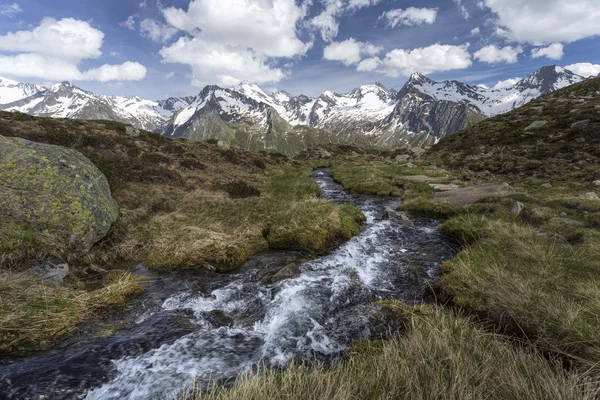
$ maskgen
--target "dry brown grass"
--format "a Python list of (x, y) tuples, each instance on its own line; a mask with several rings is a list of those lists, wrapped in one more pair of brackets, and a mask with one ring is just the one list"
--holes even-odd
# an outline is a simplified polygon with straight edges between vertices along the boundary
[(142, 284), (143, 278), (121, 271), (113, 271), (108, 277), (105, 286), (99, 290), (88, 292), (59, 285), (36, 278), (13, 273), (0, 274), (0, 353), (40, 347), (75, 331), (80, 323), (92, 317), (104, 307), (124, 304), (126, 297), (144, 290)]
[(434, 400), (491, 399), (538, 400), (595, 399), (597, 387), (583, 378), (564, 372), (559, 363), (546, 360), (534, 352), (506, 344), (501, 337), (481, 331), (470, 320), (443, 312), (426, 311), (408, 317), (406, 334), (387, 341), (361, 344), (351, 349), (347, 360), (339, 365), (329, 368), (292, 365), (282, 372), (265, 371), (255, 376), (241, 377), (230, 389), (217, 389), (203, 395), (193, 389), (179, 399), (235, 400), (292, 399), (315, 400), (329, 399), (344, 400), (350, 399), (363, 400), (379, 399)]

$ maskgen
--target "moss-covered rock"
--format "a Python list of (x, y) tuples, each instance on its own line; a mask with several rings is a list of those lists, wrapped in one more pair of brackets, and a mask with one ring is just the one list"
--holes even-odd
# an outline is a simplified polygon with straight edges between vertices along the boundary
[(9, 138), (0, 136), (0, 216), (20, 220), (43, 229), (47, 228), (58, 229), (66, 234), (72, 244), (82, 251), (88, 251), (92, 245), (104, 237), (118, 217), (119, 211), (118, 206), (113, 198), (106, 178), (91, 161), (77, 151), (57, 146), (37, 143), (18, 138)]

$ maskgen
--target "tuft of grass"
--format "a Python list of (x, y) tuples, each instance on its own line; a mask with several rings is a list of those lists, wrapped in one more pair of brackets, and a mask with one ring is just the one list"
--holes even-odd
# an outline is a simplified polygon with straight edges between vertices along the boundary
[(425, 197), (418, 197), (411, 200), (405, 201), (401, 204), (399, 209), (403, 211), (408, 211), (422, 216), (440, 219), (447, 219), (460, 213), (460, 208), (452, 204), (445, 202), (435, 202)]
[[(309, 177), (313, 170), (308, 166), (287, 166), (268, 169), (265, 181), (260, 187), (261, 195), (241, 198), (208, 190), (199, 190), (189, 193), (179, 193), (177, 189), (155, 187), (156, 193), (145, 193), (159, 205), (167, 204), (165, 199), (181, 198), (162, 212), (150, 214), (146, 210), (155, 208), (153, 204), (138, 204), (137, 190), (145, 190), (144, 186), (133, 186), (127, 189), (123, 203), (141, 210), (127, 215), (126, 225), (135, 226), (135, 229), (125, 229), (114, 248), (117, 257), (143, 260), (151, 269), (167, 269), (190, 268), (209, 264), (222, 271), (234, 269), (255, 253), (271, 248), (299, 248), (310, 252), (321, 253), (359, 233), (360, 225), (364, 220), (364, 215), (352, 207), (336, 205), (317, 198), (321, 193), (319, 186)], [(102, 256), (106, 250), (100, 249), (90, 257)]]
[(498, 336), (484, 332), (467, 319), (446, 313), (432, 311), (427, 313), (414, 313), (407, 318), (405, 334), (389, 341), (363, 342), (349, 350), (347, 361), (329, 368), (293, 364), (281, 372), (264, 370), (253, 376), (238, 378), (231, 388), (223, 389), (217, 388), (203, 394), (199, 389), (192, 389), (177, 398), (184, 400), (206, 399), (210, 400), (297, 399), (310, 400), (333, 399), (341, 400), (348, 399), (364, 400), (377, 399), (433, 400), (446, 399), (489, 399), (540, 400), (591, 399), (595, 398), (594, 386), (585, 380), (563, 370), (558, 362), (545, 359), (535, 352), (509, 345)]
[(573, 238), (557, 236), (554, 232), (545, 232), (521, 223), (494, 219), (479, 215), (461, 215), (446, 222), (442, 227), (443, 231), (460, 239), (467, 247), (454, 259), (445, 262), (442, 267), (443, 277), (443, 291), (451, 296), (456, 305), (475, 311), (490, 319), (507, 332), (526, 338), (544, 350), (565, 355), (585, 365), (592, 365), (600, 360), (600, 340), (597, 333), (600, 328), (600, 263), (600, 234), (596, 231), (582, 228), (573, 244)]
[(443, 177), (446, 171), (438, 170), (412, 169), (398, 165), (380, 164), (370, 164), (368, 165), (336, 165), (331, 168), (330, 174), (336, 181), (343, 185), (345, 189), (353, 193), (370, 195), (391, 196), (403, 196), (407, 191), (410, 193), (431, 193), (432, 189), (428, 185), (421, 182), (413, 182), (402, 179), (402, 176), (417, 175), (422, 175)]
[(49, 258), (66, 258), (69, 252), (75, 251), (70, 245), (62, 233), (40, 227), (36, 227), (3, 215), (0, 227), (0, 267), (4, 267), (10, 269), (18, 269), (26, 266), (27, 262), (36, 261), (42, 261)]
[(142, 278), (123, 271), (113, 271), (109, 276), (105, 286), (95, 291), (89, 292), (55, 284), (36, 278), (13, 273), (0, 274), (0, 354), (21, 350), (35, 349), (48, 344), (75, 331), (80, 323), (93, 317), (99, 311), (108, 306), (123, 305), (126, 297), (144, 290)]

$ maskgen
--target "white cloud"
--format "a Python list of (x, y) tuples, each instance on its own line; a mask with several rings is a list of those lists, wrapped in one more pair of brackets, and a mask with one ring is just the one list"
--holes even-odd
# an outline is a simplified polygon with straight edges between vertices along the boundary
[(419, 8), (411, 7), (404, 10), (402, 9), (392, 9), (382, 14), (380, 18), (386, 18), (386, 25), (391, 28), (394, 28), (399, 25), (414, 26), (424, 24), (433, 24), (436, 20), (439, 9)]
[(81, 72), (77, 65), (68, 60), (57, 58), (51, 56), (35, 54), (20, 54), (13, 56), (4, 56), (0, 55), (0, 74), (10, 75), (14, 77), (44, 79), (50, 81), (63, 81), (67, 80), (86, 81), (98, 81), (102, 82), (132, 80), (140, 80), (144, 78), (146, 74), (146, 68), (139, 63), (127, 62), (121, 65), (104, 65), (98, 68)]
[(148, 1), (144, 0), (139, 4), (139, 7), (144, 9), (147, 8), (147, 2)]
[(276, 66), (279, 59), (303, 56), (313, 43), (305, 42), (298, 37), (298, 27), (307, 15), (307, 5), (297, 5), (295, 0), (191, 0), (187, 10), (170, 7), (161, 10), (168, 24), (188, 34), (174, 43), (161, 49), (160, 53), (164, 62), (190, 65), (192, 72), (192, 84), (197, 87), (206, 84), (234, 85), (245, 79), (258, 83), (277, 82), (287, 76), (287, 69)]
[(19, 31), (0, 36), (0, 50), (9, 52), (42, 54), (76, 61), (89, 58), (98, 58), (102, 54), (100, 50), (104, 36), (103, 32), (91, 26), (88, 22), (67, 18), (58, 21), (52, 18), (44, 18), (39, 26), (30, 31)]
[(139, 63), (127, 62), (121, 65), (103, 65), (97, 68), (81, 72), (78, 65), (82, 60), (99, 58), (102, 54), (101, 49), (105, 33), (93, 27), (87, 22), (70, 18), (66, 18), (58, 21), (52, 18), (45, 18), (38, 26), (29, 31), (19, 31), (0, 36), (0, 51), (18, 54), (10, 55), (0, 54), (0, 73), (17, 77), (42, 79), (51, 81), (70, 80), (93, 80), (101, 82), (144, 79), (147, 69)]
[(279, 68), (273, 68), (268, 63), (268, 57), (245, 46), (224, 45), (206, 41), (200, 37), (191, 38), (183, 37), (170, 46), (159, 50), (164, 62), (186, 64), (192, 68), (192, 84), (197, 87), (214, 83), (227, 86), (231, 86), (247, 80), (260, 84), (268, 82), (277, 82), (284, 78), (286, 74)]
[(492, 88), (493, 89), (500, 89), (512, 86), (522, 80), (522, 78), (510, 78), (505, 80), (497, 82)]
[(493, 64), (502, 62), (509, 63), (516, 63), (518, 60), (518, 55), (522, 53), (523, 49), (519, 46), (515, 47), (507, 46), (503, 48), (499, 48), (493, 45), (488, 45), (474, 53), (474, 58), (482, 62)]
[(468, 51), (469, 43), (461, 46), (443, 45), (437, 44), (422, 48), (417, 48), (409, 51), (402, 49), (396, 49), (388, 52), (383, 59), (372, 59), (364, 60), (364, 63), (359, 64), (359, 68), (363, 71), (374, 70), (374, 66), (378, 65), (376, 71), (391, 77), (408, 76), (416, 71), (425, 74), (436, 72), (469, 68), (472, 64), (471, 56)]
[[(319, 14), (306, 22), (307, 26), (319, 32), (323, 40), (327, 42), (333, 41), (338, 34), (339, 28), (338, 18), (346, 14), (351, 14), (357, 10), (379, 4), (382, 0), (319, 0), (323, 5), (323, 11)], [(312, 5), (313, 0), (306, 0), (304, 4), (308, 6)]]
[(170, 79), (174, 77), (175, 77), (176, 74), (174, 72), (170, 72), (166, 74), (165, 77), (166, 79)]
[(464, 4), (463, 5), (463, 0), (453, 0), (454, 2), (458, 7), (460, 11), (460, 12), (465, 19), (469, 19), (470, 18), (470, 14), (468, 10)]
[(341, 42), (333, 42), (325, 47), (323, 58), (332, 61), (340, 61), (346, 66), (358, 63), (361, 61), (363, 55), (373, 56), (383, 51), (383, 48), (374, 45), (368, 42), (357, 42), (355, 39), (351, 38)]
[(498, 16), (498, 25), (506, 28), (510, 34), (511, 39), (523, 43), (527, 42), (536, 45), (541, 45), (559, 42), (571, 42), (600, 34), (600, 8), (597, 0), (485, 0), (485, 4)]
[(536, 48), (531, 51), (532, 58), (537, 58), (546, 57), (553, 60), (559, 60), (563, 58), (564, 52), (564, 46), (560, 43), (554, 43), (544, 48)]
[(345, 10), (343, 3), (338, 0), (325, 0), (325, 9), (318, 15), (308, 21), (308, 25), (320, 32), (323, 40), (327, 42), (333, 41), (333, 39), (337, 36), (339, 29), (339, 24), (337, 19)]
[(600, 75), (600, 64), (594, 64), (586, 62), (584, 63), (578, 63), (565, 66), (564, 68), (584, 77), (594, 77)]
[(150, 39), (156, 42), (166, 42), (172, 38), (178, 33), (178, 29), (168, 25), (160, 22), (153, 19), (144, 19), (140, 24), (140, 29), (141, 35)]
[(11, 18), (15, 15), (23, 11), (17, 3), (12, 3), (14, 4), (8, 4), (0, 5), (0, 15), (6, 16), (10, 18)]
[(481, 30), (480, 27), (477, 27), (475, 28), (470, 31), (471, 35), (476, 36), (476, 35), (480, 35), (481, 34)]
[(84, 72), (79, 80), (88, 80), (104, 82), (115, 81), (139, 81), (145, 78), (147, 70), (144, 66), (136, 62), (126, 62), (120, 65), (110, 65), (106, 64), (98, 68), (89, 70)]
[(172, 7), (162, 10), (167, 22), (174, 27), (197, 36), (201, 30), (204, 39), (215, 43), (248, 47), (270, 57), (291, 57), (304, 54), (310, 47), (309, 43), (302, 42), (297, 36), (296, 24), (305, 16), (306, 10), (296, 5), (295, 0), (191, 0), (187, 11)]
[(126, 28), (131, 30), (135, 30), (136, 26), (136, 18), (133, 14), (132, 16), (129, 16), (128, 19), (120, 23), (121, 26), (126, 27)]
[(382, 1), (380, 0), (349, 0), (348, 7), (351, 9), (358, 9), (366, 7), (373, 6), (378, 4)]
[(356, 69), (360, 72), (368, 72), (376, 70), (382, 63), (380, 59), (376, 57), (371, 57), (373, 58), (369, 58), (365, 59), (358, 64)]

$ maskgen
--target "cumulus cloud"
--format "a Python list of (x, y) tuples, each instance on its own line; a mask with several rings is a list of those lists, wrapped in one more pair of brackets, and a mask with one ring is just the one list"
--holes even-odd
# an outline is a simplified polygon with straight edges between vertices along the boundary
[(600, 34), (600, 8), (597, 0), (485, 0), (485, 5), (497, 15), (497, 23), (509, 32), (511, 39), (523, 43), (527, 42), (536, 45), (541, 45), (559, 42), (571, 42)]
[(543, 48), (536, 48), (531, 51), (532, 58), (538, 58), (545, 57), (554, 60), (559, 60), (563, 58), (564, 52), (564, 46), (560, 43), (555, 43)]
[(162, 10), (167, 22), (174, 27), (196, 36), (201, 32), (204, 38), (213, 42), (223, 44), (234, 44), (251, 48), (270, 57), (291, 57), (304, 54), (311, 45), (303, 42), (297, 37), (296, 24), (305, 16), (306, 10), (296, 4), (294, 0), (273, 0), (267, 1), (245, 0), (191, 0), (187, 11), (172, 7)]
[(476, 35), (480, 35), (481, 34), (481, 30), (480, 27), (477, 27), (475, 28), (470, 31), (471, 35), (476, 36)]
[(444, 45), (438, 44), (430, 46), (411, 50), (397, 49), (388, 52), (383, 59), (375, 58), (366, 59), (357, 65), (357, 70), (362, 71), (375, 71), (391, 77), (408, 76), (415, 72), (420, 72), (426, 74), (437, 72), (467, 68), (472, 65), (471, 55), (468, 51), (469, 43), (461, 46)]
[(406, 9), (392, 9), (382, 14), (380, 18), (386, 19), (386, 25), (391, 28), (394, 28), (399, 25), (414, 26), (424, 24), (433, 24), (436, 20), (438, 12), (438, 9), (420, 8), (411, 7)]
[(271, 67), (268, 62), (268, 57), (245, 46), (225, 45), (207, 41), (200, 37), (189, 38), (184, 36), (173, 44), (160, 50), (164, 62), (186, 64), (192, 68), (192, 84), (197, 87), (210, 83), (215, 83), (227, 86), (231, 86), (246, 80), (252, 81), (258, 84), (281, 81), (286, 75), (282, 69)]
[(92, 80), (106, 82), (110, 81), (137, 80), (144, 79), (146, 72), (146, 68), (138, 63), (127, 62), (121, 65), (104, 65), (96, 69), (92, 69), (82, 72), (78, 65), (82, 60), (99, 58), (102, 54), (101, 49), (104, 37), (104, 33), (93, 27), (87, 22), (70, 18), (66, 18), (58, 21), (52, 18), (45, 18), (40, 25), (29, 31), (23, 31), (11, 32), (0, 36), (0, 51), (18, 54), (10, 55), (0, 54), (0, 73), (17, 77), (36, 78), (53, 81), (64, 80)]
[(489, 63), (491, 64), (504, 62), (505, 63), (516, 63), (518, 60), (518, 55), (522, 53), (523, 49), (519, 46), (515, 47), (507, 46), (503, 48), (499, 48), (493, 45), (488, 45), (474, 53), (474, 58), (482, 62)]
[(84, 81), (98, 81), (102, 82), (117, 81), (142, 80), (146, 74), (146, 69), (142, 64), (131, 62), (127, 62), (121, 65), (104, 65), (98, 68), (81, 72), (76, 64), (68, 60), (61, 59), (50, 56), (37, 54), (20, 54), (13, 56), (6, 56), (0, 55), (0, 74), (8, 75), (25, 78), (29, 78), (44, 79), (50, 81), (63, 81), (67, 80)]
[(39, 26), (30, 31), (19, 31), (0, 36), (0, 51), (41, 54), (77, 61), (89, 58), (98, 58), (102, 54), (100, 50), (105, 35), (99, 30), (93, 27), (87, 22), (70, 18), (66, 18), (58, 21), (52, 18), (44, 18)]
[(368, 72), (376, 70), (382, 63), (382, 62), (379, 58), (375, 57), (371, 57), (363, 60), (357, 65), (357, 71), (362, 72)]
[(153, 19), (146, 19), (140, 22), (140, 32), (143, 36), (151, 39), (156, 42), (166, 42), (172, 38), (178, 33), (178, 29), (168, 25), (160, 22)]
[(522, 80), (522, 78), (508, 78), (510, 79), (503, 80), (496, 83), (492, 88), (493, 89), (500, 89), (512, 86)]
[(15, 15), (23, 11), (17, 3), (12, 3), (14, 4), (8, 4), (0, 5), (0, 15), (6, 16), (10, 18), (11, 18)]
[(578, 63), (565, 66), (564, 68), (584, 77), (594, 77), (600, 75), (600, 64), (594, 64), (586, 62), (584, 63)]
[(276, 66), (277, 59), (303, 56), (311, 46), (313, 42), (304, 42), (298, 36), (298, 26), (306, 16), (307, 10), (305, 5), (298, 5), (295, 0), (191, 0), (187, 10), (172, 7), (161, 9), (165, 19), (170, 26), (188, 34), (174, 43), (161, 49), (160, 53), (164, 62), (186, 64), (192, 68), (192, 85), (199, 86), (210, 83), (225, 85), (234, 85), (244, 80), (249, 80), (257, 83), (278, 82), (288, 74), (285, 70)]
[(354, 64), (359, 63), (364, 55), (373, 56), (383, 51), (383, 47), (376, 46), (368, 42), (359, 42), (352, 38), (341, 42), (334, 42), (328, 45), (324, 49), (323, 59), (334, 61), (339, 61), (348, 66)]
[(144, 66), (136, 62), (126, 62), (120, 65), (110, 65), (106, 64), (98, 68), (85, 71), (82, 75), (81, 80), (90, 80), (103, 82), (116, 81), (139, 81), (145, 78), (147, 70)]

